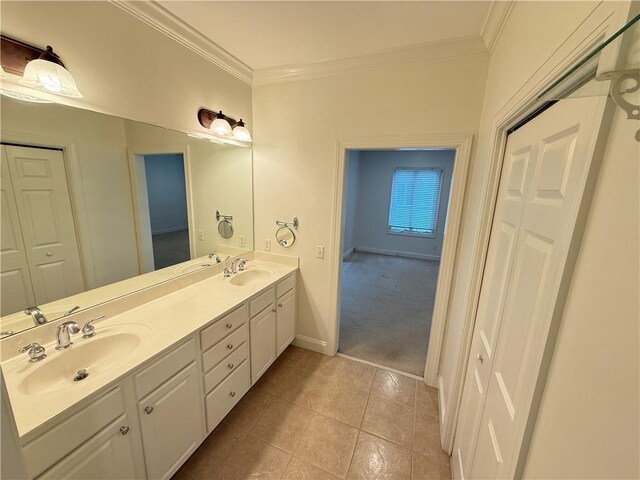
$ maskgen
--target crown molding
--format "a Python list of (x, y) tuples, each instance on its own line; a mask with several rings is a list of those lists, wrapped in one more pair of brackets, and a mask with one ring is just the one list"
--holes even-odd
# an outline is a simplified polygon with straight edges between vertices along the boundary
[(114, 0), (110, 0), (114, 5), (171, 38), (215, 65), (249, 85), (253, 83), (253, 70), (247, 65), (204, 35), (174, 15), (155, 1)]
[(494, 0), (491, 4), (490, 8), (481, 31), (481, 36), (485, 44), (488, 51), (492, 52), (502, 31), (507, 19), (510, 14), (515, 3), (515, 0), (508, 0), (498, 1)]
[(467, 37), (453, 40), (435, 42), (398, 49), (389, 50), (377, 53), (339, 59), (266, 68), (254, 70), (253, 84), (258, 85), (310, 79), (325, 76), (361, 70), (406, 64), (436, 61), (472, 56), (487, 55), (488, 51), (482, 38), (478, 37)]

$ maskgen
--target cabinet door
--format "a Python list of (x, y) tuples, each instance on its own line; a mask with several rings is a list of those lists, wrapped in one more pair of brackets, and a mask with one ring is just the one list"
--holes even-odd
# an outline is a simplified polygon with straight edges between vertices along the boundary
[(251, 376), (252, 384), (255, 383), (277, 357), (276, 350), (276, 308), (272, 304), (250, 320), (251, 365)]
[(80, 480), (95, 479), (111, 480), (116, 479), (132, 479), (137, 477), (134, 465), (134, 453), (137, 449), (130, 432), (131, 426), (126, 416), (125, 414), (93, 437), (43, 474), (38, 479), (76, 479)]
[(278, 346), (277, 354), (280, 355), (295, 338), (296, 330), (296, 313), (295, 290), (294, 289), (279, 297), (277, 304), (277, 348)]
[(147, 473), (147, 477), (151, 479), (167, 478), (174, 473), (184, 461), (195, 449), (204, 435), (204, 420), (201, 407), (196, 365), (193, 363), (153, 392), (149, 396), (139, 403), (139, 413)]

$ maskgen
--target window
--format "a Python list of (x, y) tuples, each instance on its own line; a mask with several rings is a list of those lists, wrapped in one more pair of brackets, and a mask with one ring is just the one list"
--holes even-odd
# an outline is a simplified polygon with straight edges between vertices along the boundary
[(388, 225), (390, 233), (434, 237), (436, 228), (442, 177), (442, 170), (430, 168), (411, 168), (404, 167), (395, 169), (393, 175)]

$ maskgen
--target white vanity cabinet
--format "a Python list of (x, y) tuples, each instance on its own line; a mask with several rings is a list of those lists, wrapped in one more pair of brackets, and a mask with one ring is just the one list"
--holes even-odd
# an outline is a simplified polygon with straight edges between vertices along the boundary
[(135, 434), (136, 420), (126, 413), (123, 388), (118, 386), (98, 398), (53, 427), (32, 441), (23, 446), (23, 451), (30, 478), (38, 477), (45, 479), (84, 479), (88, 478), (105, 479), (140, 477), (142, 473), (134, 460), (142, 457), (139, 439)]
[(243, 305), (202, 330), (200, 334), (204, 380), (205, 401), (208, 433), (212, 431), (250, 388), (249, 361), (249, 339), (247, 323), (247, 306)]
[(167, 478), (174, 473), (195, 450), (205, 436), (204, 427), (204, 417), (201, 404), (200, 376), (196, 361), (196, 347), (194, 339), (190, 339), (134, 376), (134, 381), (138, 398), (138, 416), (140, 423), (147, 476), (150, 480)]
[(256, 382), (275, 360), (294, 339), (296, 332), (296, 276), (292, 274), (265, 292), (250, 301), (249, 307), (251, 318), (250, 322), (251, 342), (251, 375), (252, 385)]

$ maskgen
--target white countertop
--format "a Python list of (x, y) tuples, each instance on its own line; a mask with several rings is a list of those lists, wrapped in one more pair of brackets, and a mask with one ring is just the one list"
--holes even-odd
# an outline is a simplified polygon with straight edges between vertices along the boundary
[[(296, 266), (269, 262), (262, 260), (252, 260), (247, 263), (246, 271), (257, 269), (268, 270), (273, 275), (244, 286), (234, 286), (221, 273), (114, 316), (95, 323), (97, 335), (91, 339), (83, 339), (80, 334), (72, 336), (73, 345), (64, 351), (57, 351), (53, 342), (46, 344), (47, 358), (39, 362), (31, 363), (25, 353), (2, 362), (2, 367), (18, 430), (23, 442), (31, 441), (37, 431), (59, 414), (98, 391), (112, 384), (173, 345), (220, 317), (296, 270)], [(142, 338), (140, 344), (121, 361), (117, 361), (103, 371), (98, 371), (84, 380), (47, 393), (26, 393), (20, 388), (21, 382), (34, 371), (86, 342), (120, 332), (134, 333)], [(69, 366), (71, 370), (76, 371), (75, 366)], [(82, 364), (77, 368), (85, 368)]]

